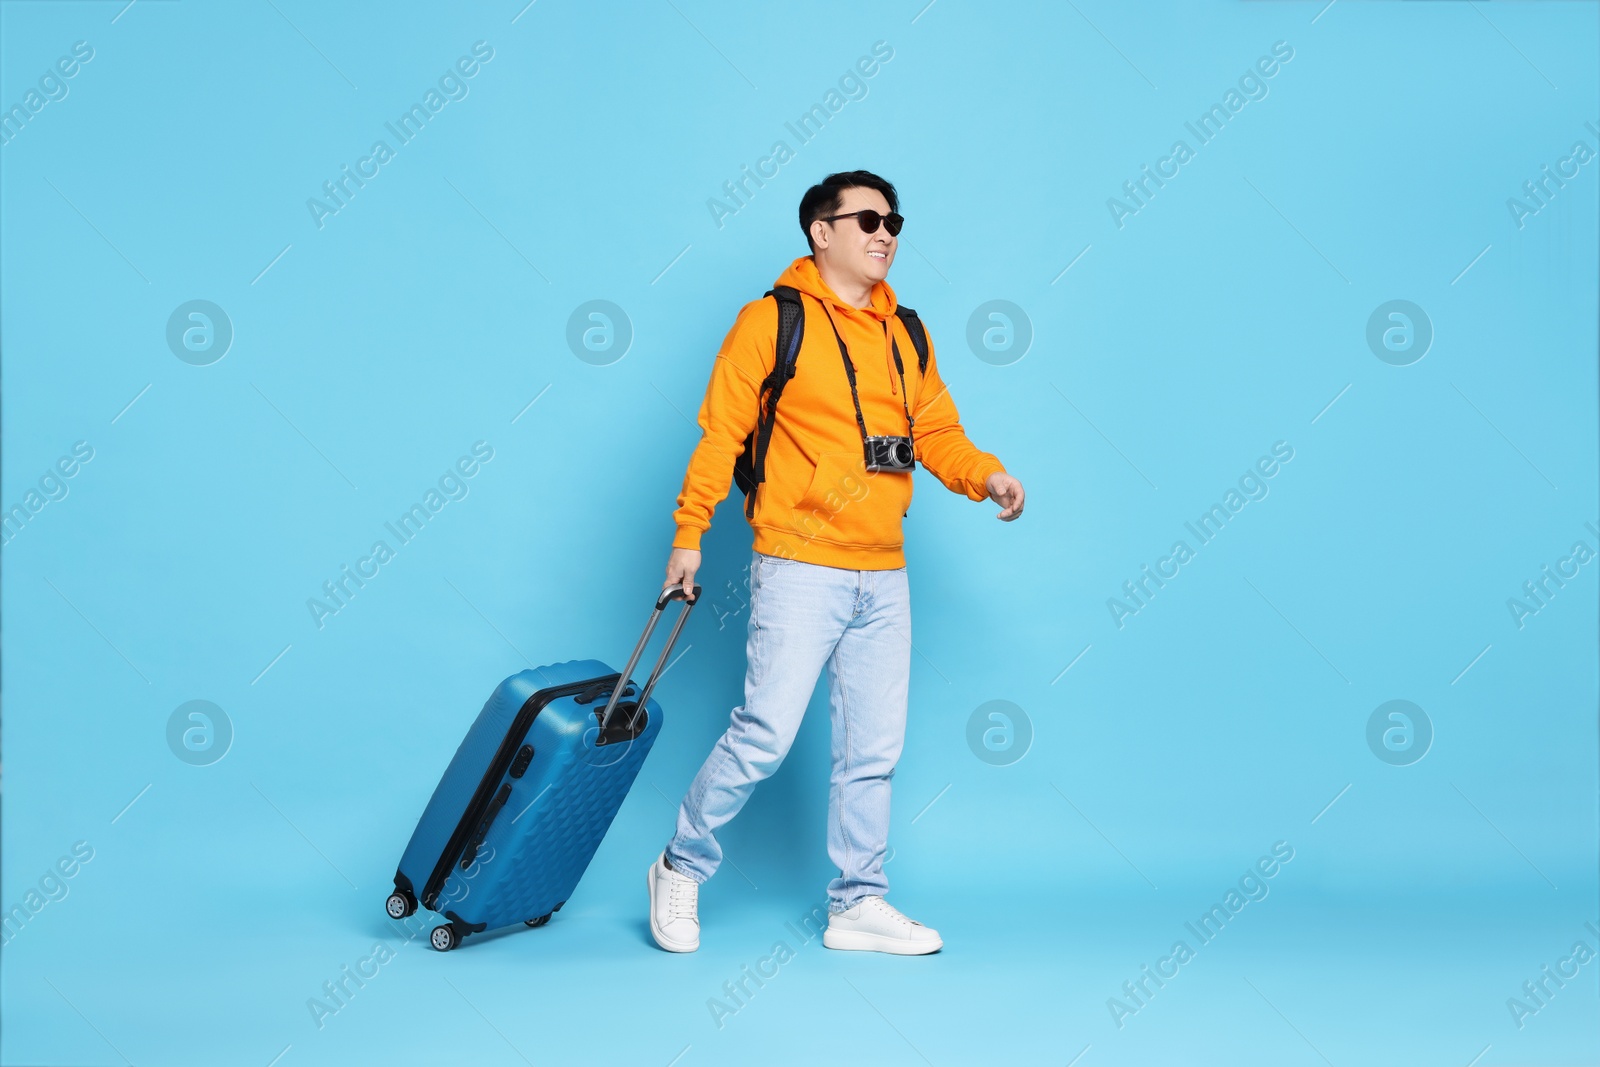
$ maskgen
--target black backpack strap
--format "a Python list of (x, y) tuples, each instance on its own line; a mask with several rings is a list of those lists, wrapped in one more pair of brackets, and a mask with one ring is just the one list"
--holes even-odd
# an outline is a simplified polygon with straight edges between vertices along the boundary
[(777, 286), (764, 295), (774, 298), (778, 309), (778, 324), (773, 369), (762, 383), (758, 396), (760, 412), (756, 429), (746, 440), (744, 451), (735, 465), (735, 477), (746, 496), (746, 517), (753, 516), (755, 489), (765, 481), (765, 461), (775, 420), (777, 405), (786, 384), (795, 375), (797, 358), (804, 336), (804, 310), (800, 293), (792, 287)]
[(897, 305), (896, 312), (907, 332), (916, 350), (918, 357), (919, 373), (925, 376), (929, 359), (929, 351), (926, 331), (916, 311), (903, 305)]

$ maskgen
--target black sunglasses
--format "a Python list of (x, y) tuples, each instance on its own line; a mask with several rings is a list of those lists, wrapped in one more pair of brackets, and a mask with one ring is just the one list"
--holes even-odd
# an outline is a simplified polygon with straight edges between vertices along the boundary
[(897, 236), (903, 227), (904, 219), (900, 214), (892, 212), (884, 216), (871, 208), (860, 211), (825, 217), (820, 221), (830, 222), (845, 218), (855, 218), (863, 232), (869, 234), (876, 232), (881, 222), (885, 226), (889, 235)]

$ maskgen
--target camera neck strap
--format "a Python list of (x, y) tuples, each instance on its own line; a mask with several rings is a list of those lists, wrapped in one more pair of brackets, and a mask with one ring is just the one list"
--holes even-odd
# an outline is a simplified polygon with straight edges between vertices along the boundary
[[(855, 371), (847, 346), (839, 332), (831, 312), (824, 301), (823, 306), (835, 336), (844, 364), (847, 378), (850, 386), (855, 415), (864, 446), (868, 436), (859, 400)], [(889, 336), (896, 371), (900, 379), (902, 405), (907, 417), (908, 435), (915, 455), (914, 424), (907, 402), (903, 366), (897, 343), (891, 336), (889, 322), (885, 320), (885, 333)]]

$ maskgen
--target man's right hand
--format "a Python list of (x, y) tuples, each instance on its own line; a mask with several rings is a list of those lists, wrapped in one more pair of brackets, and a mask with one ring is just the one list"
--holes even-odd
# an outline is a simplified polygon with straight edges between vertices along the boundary
[(682, 586), (687, 601), (692, 603), (695, 575), (701, 563), (701, 551), (694, 549), (674, 548), (669, 557), (666, 570), (666, 578), (663, 585), (663, 591), (675, 586)]

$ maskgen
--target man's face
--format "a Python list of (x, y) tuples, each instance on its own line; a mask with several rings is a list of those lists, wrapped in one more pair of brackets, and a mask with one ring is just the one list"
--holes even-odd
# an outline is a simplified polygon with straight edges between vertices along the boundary
[[(831, 222), (814, 222), (812, 226), (813, 239), (816, 245), (815, 257), (833, 273), (858, 279), (869, 285), (885, 279), (897, 251), (897, 238), (889, 234), (886, 226), (881, 223), (870, 235), (862, 230), (858, 218), (842, 218)], [(833, 214), (845, 214), (870, 208), (885, 216), (890, 210), (886, 197), (874, 189), (853, 186), (842, 191), (840, 207)]]

